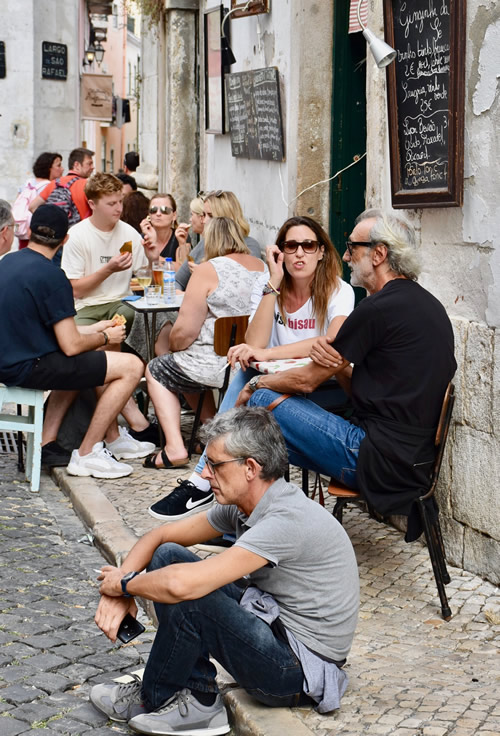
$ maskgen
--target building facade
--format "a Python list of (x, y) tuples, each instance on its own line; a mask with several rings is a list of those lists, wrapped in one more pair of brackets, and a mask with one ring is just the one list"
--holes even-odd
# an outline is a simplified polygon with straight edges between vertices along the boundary
[[(229, 20), (230, 45), (236, 59), (230, 73), (276, 67), (279, 71), (285, 154), (284, 161), (257, 160), (232, 156), (230, 134), (206, 132), (206, 80), (205, 13), (220, 5), (213, 0), (165, 0), (163, 20), (146, 38), (142, 53), (141, 164), (140, 176), (145, 187), (172, 192), (180, 204), (180, 217), (187, 218), (189, 202), (198, 189), (230, 189), (239, 196), (255, 237), (264, 245), (272, 241), (281, 223), (292, 213), (309, 214), (329, 226), (334, 242), (342, 243), (351, 229), (354, 216), (365, 207), (391, 207), (386, 72), (377, 68), (361, 34), (348, 35), (349, 3), (320, 0), (282, 0), (269, 3), (271, 12)], [(445, 305), (455, 328), (458, 369), (455, 380), (458, 397), (439, 491), (448, 560), (499, 583), (500, 577), (500, 504), (495, 484), (499, 475), (500, 437), (499, 342), (500, 302), (499, 183), (498, 160), (499, 94), (497, 80), (500, 22), (493, 2), (468, 0), (465, 30), (465, 137), (463, 206), (406, 209), (417, 230), (424, 268), (420, 281)], [(367, 19), (372, 32), (384, 37), (383, 0), (368, 0)]]

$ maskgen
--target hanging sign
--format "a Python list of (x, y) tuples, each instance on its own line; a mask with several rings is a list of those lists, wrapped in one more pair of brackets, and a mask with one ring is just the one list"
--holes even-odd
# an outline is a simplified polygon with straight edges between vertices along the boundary
[(112, 118), (112, 76), (100, 74), (83, 74), (81, 78), (81, 119), (104, 121), (111, 122)]

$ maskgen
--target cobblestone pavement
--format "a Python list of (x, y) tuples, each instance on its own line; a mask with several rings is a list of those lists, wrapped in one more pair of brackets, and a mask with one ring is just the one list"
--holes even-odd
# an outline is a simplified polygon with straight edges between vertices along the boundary
[(32, 494), (16, 469), (16, 456), (0, 454), (0, 490), (2, 501), (0, 523), (0, 736), (13, 736), (30, 733), (51, 736), (90, 734), (100, 736), (130, 732), (126, 725), (112, 724), (86, 701), (91, 685), (143, 667), (155, 631), (143, 614), (139, 617), (148, 627), (146, 633), (129, 645), (117, 648), (94, 626), (93, 617), (98, 597), (94, 569), (103, 565), (103, 560), (96, 548), (79, 542), (86, 532), (68, 501), (47, 475), (42, 473), (41, 494)]
[[(339, 712), (321, 717), (312, 709), (262, 709), (257, 729), (247, 731), (257, 736), (308, 734), (316, 736), (363, 736), (373, 734), (388, 736), (500, 736), (499, 662), (500, 594), (495, 586), (472, 574), (450, 566), (451, 583), (447, 587), (453, 615), (451, 622), (443, 622), (427, 551), (420, 543), (405, 544), (399, 531), (378, 523), (354, 506), (344, 513), (344, 525), (353, 543), (360, 567), (361, 593), (360, 621), (347, 667), (350, 683)], [(47, 605), (43, 615), (49, 617), (46, 628), (59, 640), (53, 647), (71, 646), (59, 637), (60, 630), (77, 641), (80, 635), (92, 652), (80, 659), (53, 665), (49, 677), (66, 676), (65, 669), (79, 674), (68, 684), (48, 693), (46, 677), (28, 681), (42, 691), (41, 700), (56, 700), (58, 720), (78, 721), (74, 730), (58, 728), (50, 722), (43, 734), (60, 733), (80, 734), (91, 728), (80, 714), (92, 715), (98, 735), (111, 732), (84, 701), (90, 683), (120, 671), (132, 670), (147, 649), (147, 644), (117, 651), (96, 633), (88, 611), (71, 608), (59, 629), (54, 633), (54, 613), (48, 604), (39, 604), (30, 587), (28, 594), (37, 606)], [(36, 533), (29, 543), (35, 542), (55, 508), (64, 514), (64, 524), (50, 519), (47, 534), (56, 550), (48, 555), (27, 550), (34, 560), (23, 553), (23, 569), (39, 569), (35, 554), (50, 560), (50, 554), (58, 554), (56, 570), (64, 573), (56, 588), (58, 600), (68, 601), (68, 592), (80, 581), (81, 605), (89, 605), (93, 613), (96, 592), (89, 571), (99, 560), (96, 550), (80, 544), (65, 552), (59, 535), (61, 527), (75, 541), (82, 528), (73, 520), (60, 491), (42, 489), (41, 500), (16, 486), (9, 504), (13, 515), (0, 523), (15, 527), (16, 544), (25, 523), (35, 523), (27, 518), (16, 519), (25, 500), (36, 513)], [(146, 508), (176, 486), (177, 478), (188, 478), (194, 463), (185, 470), (155, 471), (142, 469), (140, 461), (132, 461), (135, 473), (127, 479), (100, 481), (98, 488), (116, 509), (126, 527), (138, 537), (160, 523), (147, 514)], [(27, 589), (25, 579), (8, 581), (9, 601), (1, 609), (15, 616), (20, 603), (31, 611), (32, 603), (22, 597)], [(28, 657), (46, 654), (64, 657), (64, 648), (56, 654), (53, 648), (31, 654), (32, 638), (43, 634), (20, 631), (12, 622), (8, 629), (18, 631), (12, 643), (29, 647)], [(4, 697), (5, 712), (26, 723), (16, 712), (22, 705)], [(19, 654), (20, 666), (0, 660), (0, 675), (16, 666), (28, 667)], [(0, 736), (24, 732), (17, 730), (3, 731), (0, 723)], [(56, 572), (44, 570), (44, 577), (54, 576)], [(2, 649), (5, 653), (4, 633), (0, 633)], [(41, 613), (33, 620), (41, 625)], [(2, 547), (10, 550), (11, 539)], [(70, 714), (62, 713), (62, 707), (70, 709)]]
[[(439, 601), (426, 548), (419, 543), (406, 544), (398, 531), (375, 521), (357, 507), (350, 507), (344, 514), (344, 525), (354, 545), (360, 570), (361, 590), (360, 620), (347, 666), (350, 682), (340, 710), (333, 715), (321, 716), (311, 709), (293, 709), (294, 716), (317, 736), (363, 736), (373, 734), (388, 736), (500, 736), (500, 667), (499, 663), (500, 617), (500, 593), (495, 586), (468, 572), (450, 566), (451, 583), (447, 587), (453, 618), (449, 623), (441, 620)], [(135, 471), (128, 479), (100, 483), (101, 490), (118, 511), (127, 527), (139, 536), (160, 523), (147, 514), (146, 508), (176, 486), (176, 478), (188, 478), (195, 463), (185, 470), (153, 471), (142, 468), (140, 462), (132, 461)], [(300, 484), (298, 473), (293, 479)]]

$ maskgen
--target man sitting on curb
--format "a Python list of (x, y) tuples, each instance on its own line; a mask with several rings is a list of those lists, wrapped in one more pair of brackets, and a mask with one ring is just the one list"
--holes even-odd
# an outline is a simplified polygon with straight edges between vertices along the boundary
[[(115, 478), (129, 475), (134, 469), (129, 465), (117, 462), (111, 454), (115, 449), (123, 455), (123, 437), (118, 431), (116, 418), (143, 375), (143, 361), (129, 354), (107, 353), (98, 349), (109, 343), (120, 343), (126, 335), (122, 326), (108, 327), (109, 323), (96, 324), (83, 335), (76, 326), (72, 287), (64, 273), (51, 260), (67, 239), (68, 217), (55, 205), (41, 205), (32, 217), (30, 241), (27, 248), (5, 256), (0, 265), (0, 309), (3, 319), (3, 327), (0, 333), (0, 378), (6, 385), (46, 390), (57, 389), (54, 394), (71, 394), (84, 388), (104, 386), (87, 431), (79, 449), (73, 450), (67, 471), (72, 475)], [(43, 426), (45, 431), (55, 423), (50, 398)], [(135, 439), (128, 450), (142, 453), (144, 449)], [(103, 446), (104, 437), (108, 450)]]
[[(124, 615), (137, 613), (133, 595), (154, 601), (159, 625), (141, 683), (95, 685), (90, 694), (91, 702), (113, 720), (127, 722), (133, 730), (148, 734), (225, 734), (230, 728), (215, 678), (216, 670), (208, 655), (214, 657), (249, 694), (269, 706), (289, 706), (316, 701), (320, 713), (338, 708), (348, 680), (342, 668), (352, 644), (359, 606), (359, 587), (356, 560), (347, 534), (329, 513), (282, 477), (287, 467), (286, 447), (275, 419), (266, 409), (237, 408), (217, 416), (202, 429), (207, 448), (206, 475), (219, 503), (204, 513), (154, 529), (137, 542), (119, 569), (105, 565), (99, 577), (101, 598), (96, 615), (96, 623), (113, 642)], [(227, 532), (236, 534), (235, 546), (219, 555), (202, 560), (185, 548)]]
[[(311, 351), (313, 362), (302, 368), (252, 378), (240, 394), (238, 403), (267, 406), (282, 394), (297, 394), (277, 405), (273, 412), (283, 432), (292, 464), (332, 476), (351, 488), (358, 488), (370, 505), (383, 515), (408, 514), (415, 510), (414, 501), (429, 484), (429, 475), (434, 459), (434, 439), (445, 391), (456, 369), (452, 326), (443, 306), (435, 297), (416, 283), (420, 269), (415, 247), (415, 233), (409, 222), (400, 214), (368, 209), (358, 217), (346, 247), (344, 258), (351, 270), (351, 285), (365, 288), (369, 294), (346, 319), (333, 342), (327, 337), (319, 337)], [(335, 374), (343, 388), (352, 395), (353, 415), (349, 420), (325, 411), (304, 396)]]

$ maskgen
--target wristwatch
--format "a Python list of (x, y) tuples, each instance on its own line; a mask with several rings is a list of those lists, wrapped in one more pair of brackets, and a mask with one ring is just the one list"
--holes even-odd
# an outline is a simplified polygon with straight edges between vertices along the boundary
[(258, 383), (260, 379), (260, 375), (251, 378), (247, 385), (252, 394), (253, 393), (258, 389)]
[(127, 584), (135, 577), (141, 573), (137, 572), (132, 571), (132, 572), (127, 573), (121, 580), (122, 595), (125, 597), (132, 597), (132, 594), (128, 593), (127, 590)]

